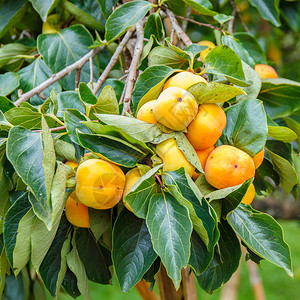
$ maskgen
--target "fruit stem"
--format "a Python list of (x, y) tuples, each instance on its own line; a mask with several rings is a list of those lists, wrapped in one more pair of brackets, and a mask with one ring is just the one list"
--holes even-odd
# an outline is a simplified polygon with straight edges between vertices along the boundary
[(165, 187), (162, 181), (161, 180), (160, 176), (156, 173), (155, 175), (155, 179), (160, 185), (162, 189), (165, 189)]

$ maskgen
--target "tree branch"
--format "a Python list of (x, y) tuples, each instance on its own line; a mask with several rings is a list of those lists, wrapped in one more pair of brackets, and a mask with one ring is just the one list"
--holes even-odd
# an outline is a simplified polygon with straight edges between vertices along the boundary
[(185, 32), (182, 29), (178, 23), (176, 19), (174, 14), (169, 10), (167, 8), (166, 13), (170, 20), (172, 24), (172, 26), (176, 32), (178, 37), (179, 37), (186, 46), (188, 46), (192, 44), (192, 42)]
[(180, 19), (185, 20), (192, 23), (199, 25), (199, 26), (211, 28), (211, 29), (221, 31), (223, 34), (224, 32), (225, 31), (220, 28), (215, 26), (214, 26), (210, 24), (204, 23), (199, 22), (193, 19), (180, 16), (176, 15), (175, 17)]
[(232, 4), (233, 9), (238, 16), (241, 22), (241, 23), (244, 28), (246, 32), (250, 32), (247, 26), (244, 22), (241, 16), (240, 12), (236, 6), (235, 2), (234, 0), (230, 0), (231, 6)]
[(126, 80), (126, 85), (124, 95), (124, 104), (122, 113), (124, 116), (125, 112), (130, 112), (130, 105), (132, 93), (137, 76), (137, 69), (139, 61), (143, 48), (144, 30), (142, 25), (144, 21), (139, 21), (136, 25), (136, 29), (137, 37), (133, 58), (132, 56), (132, 61), (129, 68), (128, 76)]
[(73, 64), (68, 66), (59, 72), (55, 74), (54, 74), (48, 79), (36, 87), (26, 93), (25, 93), (16, 101), (14, 103), (17, 107), (21, 102), (25, 102), (33, 96), (37, 94), (39, 94), (48, 87), (70, 73), (74, 71), (82, 68), (86, 62), (88, 62), (90, 57), (92, 58), (96, 56), (101, 50), (105, 48), (105, 45), (99, 47), (92, 50)]
[(103, 83), (107, 77), (109, 73), (117, 62), (120, 55), (123, 49), (129, 40), (133, 33), (135, 29), (135, 26), (132, 26), (127, 32), (117, 48), (112, 57), (109, 63), (104, 70), (98, 80), (93, 90), (93, 94), (97, 94)]

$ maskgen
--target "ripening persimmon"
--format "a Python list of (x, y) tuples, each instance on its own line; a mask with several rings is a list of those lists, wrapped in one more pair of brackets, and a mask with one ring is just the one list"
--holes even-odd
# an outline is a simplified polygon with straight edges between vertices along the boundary
[(151, 101), (150, 101), (141, 106), (137, 113), (137, 119), (141, 120), (148, 123), (155, 124), (157, 123), (157, 121), (154, 116), (153, 113), (153, 107), (156, 101), (157, 100), (153, 100)]
[(69, 166), (73, 169), (75, 170), (79, 165), (77, 162), (71, 161), (67, 161), (65, 164)]
[(255, 70), (259, 75), (261, 79), (272, 78), (278, 78), (278, 74), (277, 73), (274, 69), (274, 68), (268, 65), (264, 64), (256, 64), (254, 68)]
[(209, 51), (216, 47), (214, 43), (210, 41), (206, 40), (202, 41), (201, 41), (197, 43), (198, 45), (207, 46), (208, 48), (204, 50), (200, 53), (200, 57), (204, 64), (205, 62), (205, 58)]
[(208, 183), (218, 189), (221, 189), (241, 184), (250, 178), (254, 177), (255, 173), (255, 166), (252, 158), (245, 152), (235, 147), (228, 145), (223, 145), (218, 147), (210, 153), (205, 165), (205, 176)]
[(126, 208), (130, 211), (132, 211), (132, 210), (129, 204), (124, 201), (124, 197), (129, 194), (130, 190), (141, 177), (141, 176), (140, 172), (138, 168), (134, 168), (127, 172), (125, 176), (125, 185), (123, 195), (123, 202)]
[(198, 106), (197, 102), (192, 94), (181, 88), (177, 87), (170, 87), (163, 91), (158, 98), (155, 103), (153, 107), (153, 114), (156, 120), (163, 125), (173, 130), (178, 131), (184, 130), (186, 128), (196, 115), (198, 110)]
[(65, 210), (66, 216), (69, 222), (74, 225), (79, 227), (86, 228), (90, 228), (89, 219), (88, 207), (78, 201), (75, 191), (73, 191), (68, 198), (65, 205)]
[[(213, 146), (212, 146), (208, 148), (203, 150), (199, 150), (195, 149), (197, 155), (201, 164), (203, 170), (204, 170), (206, 162), (207, 159), (211, 152), (216, 148), (214, 144)], [(196, 180), (198, 178), (199, 174), (195, 171), (193, 175), (193, 179)]]
[(165, 84), (163, 90), (164, 90), (170, 87), (178, 87), (186, 90), (191, 86), (198, 83), (203, 83), (207, 84), (207, 82), (202, 76), (194, 74), (195, 73), (184, 71), (186, 72), (180, 72), (168, 79)]
[(87, 206), (97, 209), (109, 209), (116, 205), (120, 200), (123, 193), (125, 182), (125, 176), (122, 170), (114, 164), (101, 159), (88, 159), (80, 164), (77, 170), (76, 177), (77, 182), (76, 187), (76, 194), (78, 201)]
[(156, 152), (158, 155), (163, 161), (164, 162), (163, 171), (174, 171), (182, 167), (184, 167), (184, 168), (189, 175), (192, 176), (195, 170), (195, 167), (188, 161), (183, 153), (178, 147), (174, 138), (170, 138), (162, 142), (156, 146)]
[(252, 158), (254, 162), (255, 166), (255, 169), (257, 169), (262, 163), (264, 159), (264, 148), (259, 152)]
[(210, 104), (206, 103), (199, 106), (198, 112), (195, 118), (188, 127), (186, 136), (189, 141), (195, 149), (200, 150), (206, 149), (214, 145), (220, 137), (226, 125), (226, 116), (222, 108), (215, 104)]
[(250, 205), (253, 202), (255, 194), (255, 188), (253, 184), (254, 183), (251, 183), (248, 188), (241, 202), (242, 203)]

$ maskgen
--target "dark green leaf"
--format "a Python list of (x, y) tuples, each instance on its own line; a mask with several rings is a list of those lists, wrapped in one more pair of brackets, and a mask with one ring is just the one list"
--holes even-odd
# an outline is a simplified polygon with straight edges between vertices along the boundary
[(89, 207), (89, 218), (90, 228), (94, 236), (97, 243), (99, 239), (106, 230), (108, 230), (111, 224), (111, 215), (110, 210), (100, 210)]
[(153, 249), (151, 238), (145, 223), (145, 220), (137, 218), (137, 217), (126, 209), (123, 210), (118, 217), (113, 230), (113, 244), (112, 257), (120, 286), (123, 292), (127, 292), (139, 282), (155, 260), (157, 256)]
[(286, 117), (290, 115), (294, 112), (300, 109), (300, 100), (299, 96), (300, 88), (300, 83), (286, 79), (278, 78), (276, 79), (263, 79), (260, 93), (258, 97), (259, 99), (263, 100), (265, 109), (267, 113), (271, 118), (275, 118)]
[(250, 3), (255, 7), (256, 7), (261, 16), (266, 20), (272, 23), (274, 26), (278, 27), (282, 24), (280, 24), (279, 15), (279, 1), (275, 0), (249, 0)]
[(242, 66), (242, 62), (238, 55), (229, 47), (225, 45), (221, 45), (214, 48), (206, 55), (205, 60), (205, 68), (201, 73), (209, 73), (219, 75), (223, 75), (231, 82), (239, 86), (250, 86), (245, 80), (245, 78)]
[(43, 21), (44, 22), (46, 22), (47, 18), (48, 15), (55, 6), (57, 3), (57, 1), (55, 0), (30, 0), (34, 8), (38, 13)]
[(8, 97), (0, 96), (0, 110), (3, 114), (4, 113), (6, 112), (12, 108), (16, 107), (15, 106), (12, 101), (7, 98)]
[(8, 95), (18, 87), (20, 83), (20, 78), (17, 73), (9, 72), (2, 75), (0, 75), (0, 96), (6, 96)]
[(167, 271), (169, 276), (173, 281), (175, 288), (178, 289), (181, 281), (181, 269), (187, 266), (190, 254), (190, 238), (192, 231), (192, 225), (187, 208), (179, 204), (175, 198), (170, 193), (159, 193), (152, 196), (149, 203), (148, 213), (146, 219), (146, 223), (150, 233), (154, 250), (160, 257)]
[(145, 154), (137, 148), (124, 141), (120, 139), (109, 136), (93, 134), (89, 134), (78, 132), (78, 138), (81, 145), (85, 148), (98, 155), (102, 156), (111, 161), (126, 167), (131, 168), (135, 166), (141, 159), (145, 157)]
[(158, 12), (154, 14), (151, 14), (148, 18), (147, 22), (146, 22), (144, 30), (144, 34), (145, 38), (150, 39), (152, 34), (153, 35), (157, 38), (158, 42), (159, 41), (163, 39), (165, 34), (164, 35), (164, 30), (161, 18)]
[(105, 257), (102, 252), (103, 247), (98, 244), (97, 243), (94, 238), (91, 234), (88, 229), (81, 228), (76, 231), (75, 236), (75, 241), (77, 250), (80, 258), (85, 267), (86, 272), (88, 279), (94, 282), (102, 284), (107, 284), (110, 282), (111, 276), (109, 269), (110, 264), (105, 260)]
[(219, 225), (220, 235), (218, 246), (215, 250), (214, 256), (208, 268), (199, 276), (197, 276), (198, 281), (201, 287), (207, 292), (211, 294), (218, 288), (228, 281), (232, 275), (236, 270), (238, 268), (241, 255), (240, 243), (235, 233), (224, 219)]
[(253, 157), (264, 147), (267, 137), (267, 133), (268, 131), (266, 115), (261, 101), (257, 100), (245, 100), (238, 104), (232, 106), (225, 111), (227, 119), (227, 123), (222, 135), (220, 139), (224, 144), (228, 144), (236, 147), (244, 151)]
[(134, 25), (143, 18), (146, 14), (154, 5), (151, 3), (145, 1), (141, 1), (137, 0), (138, 1), (131, 1), (124, 4), (120, 6), (111, 14), (107, 20), (105, 27), (106, 31), (105, 38), (107, 42), (111, 42), (119, 37), (128, 29)]
[(100, 5), (101, 11), (105, 18), (106, 20), (109, 17), (112, 12), (113, 7), (116, 5), (117, 1), (118, 0), (96, 0), (98, 1)]
[(238, 208), (229, 215), (228, 220), (230, 224), (243, 241), (253, 252), (285, 270), (289, 276), (293, 276), (291, 264), (291, 256), (289, 247), (283, 239), (283, 232), (281, 227), (272, 217), (267, 214), (254, 210), (250, 206), (241, 204)]
[(183, 1), (193, 9), (199, 13), (203, 15), (213, 16), (217, 14), (217, 12), (211, 10), (212, 6), (212, 4), (207, 0), (185, 0)]
[(78, 289), (77, 284), (77, 279), (73, 272), (68, 268), (65, 275), (62, 285), (62, 286), (67, 293), (75, 299), (80, 296), (81, 293), (80, 292)]

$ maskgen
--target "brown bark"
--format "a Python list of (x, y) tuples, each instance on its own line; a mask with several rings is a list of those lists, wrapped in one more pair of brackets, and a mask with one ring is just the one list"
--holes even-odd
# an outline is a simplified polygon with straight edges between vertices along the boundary
[(155, 292), (154, 291), (150, 291), (150, 283), (149, 283), (144, 279), (143, 278), (140, 282), (135, 285), (135, 287), (137, 291), (143, 300), (158, 300), (158, 298)]

